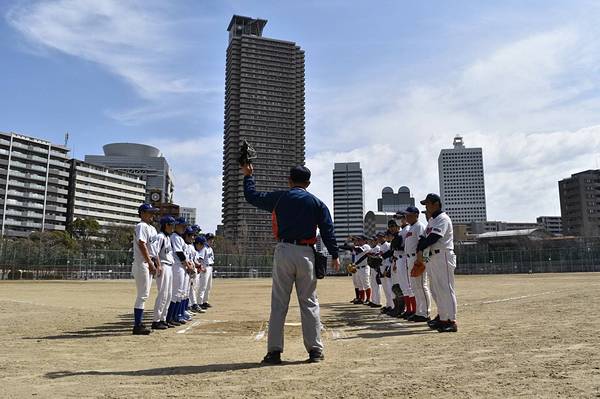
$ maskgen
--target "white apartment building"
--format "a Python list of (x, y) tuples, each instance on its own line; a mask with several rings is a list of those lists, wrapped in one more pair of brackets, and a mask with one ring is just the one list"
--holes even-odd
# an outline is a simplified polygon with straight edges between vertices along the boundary
[(338, 243), (343, 243), (349, 235), (360, 235), (364, 234), (364, 186), (362, 172), (359, 161), (349, 163), (335, 163), (333, 173), (333, 195), (334, 207), (333, 216), (336, 235)]
[(25, 136), (20, 134), (0, 132), (0, 218), (1, 228), (0, 235), (16, 237), (29, 235), (33, 231), (50, 231), (55, 230), (64, 231), (66, 227), (67, 202), (69, 177), (68, 149), (64, 146), (53, 144), (47, 141)]
[(186, 207), (180, 207), (179, 217), (183, 217), (192, 225), (197, 223), (197, 218), (196, 213), (197, 215), (197, 210), (196, 208)]
[(146, 194), (146, 182), (139, 176), (113, 170), (104, 166), (91, 164), (79, 160), (73, 159), (69, 161), (71, 166), (71, 176), (69, 188), (69, 197), (67, 221), (70, 223), (77, 219), (95, 219), (102, 228), (112, 225), (134, 226), (139, 221), (138, 208), (145, 200)]
[(438, 158), (439, 184), (443, 209), (450, 217), (455, 224), (467, 224), (473, 222), (483, 221), (487, 220), (483, 161), (481, 148), (465, 148), (462, 136), (455, 136), (453, 143), (454, 149), (442, 149)]

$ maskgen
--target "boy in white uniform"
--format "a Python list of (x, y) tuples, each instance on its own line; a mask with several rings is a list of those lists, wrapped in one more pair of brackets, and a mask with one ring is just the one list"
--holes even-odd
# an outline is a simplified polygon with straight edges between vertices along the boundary
[(367, 237), (363, 236), (359, 236), (356, 242), (358, 245), (356, 259), (357, 272), (356, 273), (360, 299), (361, 303), (368, 304), (371, 298), (370, 275), (370, 268), (366, 262), (372, 248), (367, 243)]
[(442, 206), (440, 196), (431, 193), (420, 203), (425, 205), (430, 218), (426, 229), (426, 237), (419, 242), (417, 249), (417, 258), (419, 262), (423, 262), (423, 251), (429, 248), (430, 258), (426, 268), (431, 278), (432, 287), (436, 294), (434, 297), (438, 308), (439, 321), (433, 325), (439, 332), (457, 332), (458, 328), (456, 323), (457, 303), (454, 285), (454, 271), (456, 267), (456, 256), (453, 250), (453, 227), (449, 216), (441, 210)]
[(141, 220), (136, 226), (134, 232), (133, 252), (134, 256), (132, 267), (132, 274), (135, 280), (137, 292), (136, 299), (134, 306), (134, 320), (133, 335), (147, 335), (151, 333), (151, 330), (144, 326), (142, 322), (143, 314), (145, 303), (149, 296), (152, 278), (153, 275), (161, 276), (161, 268), (160, 261), (155, 258), (155, 253), (153, 243), (157, 235), (157, 231), (151, 224), (155, 215), (158, 210), (149, 204), (145, 203), (139, 206), (138, 211)]
[(172, 295), (172, 278), (173, 280), (172, 268), (174, 261), (170, 236), (173, 232), (175, 227), (175, 220), (172, 216), (166, 215), (161, 218), (160, 223), (161, 232), (158, 234), (154, 244), (156, 253), (160, 261), (162, 269), (162, 273), (156, 277), (157, 289), (158, 291), (154, 308), (154, 316), (151, 328), (154, 330), (162, 330), (175, 326), (166, 322), (168, 308)]
[(172, 250), (174, 255), (173, 276), (173, 290), (171, 304), (168, 311), (167, 317), (167, 321), (174, 325), (187, 324), (179, 315), (183, 313), (182, 304), (185, 294), (185, 277), (189, 268), (189, 262), (185, 254), (186, 245), (183, 236), (185, 232), (187, 224), (186, 218), (178, 217), (175, 223), (175, 233), (171, 235)]
[(184, 297), (182, 303), (182, 310), (180, 317), (187, 321), (191, 320), (192, 316), (189, 305), (190, 299), (190, 294), (193, 289), (193, 283), (197, 276), (197, 274), (194, 262), (196, 255), (196, 251), (194, 247), (195, 229), (191, 226), (186, 228), (184, 235), (185, 246), (184, 249), (184, 253), (188, 262), (188, 267), (186, 271), (184, 283)]
[(405, 253), (407, 260), (407, 266), (410, 278), (410, 284), (414, 295), (411, 299), (411, 306), (414, 306), (415, 311), (414, 315), (407, 320), (415, 322), (425, 322), (429, 321), (429, 317), (431, 298), (429, 289), (427, 271), (417, 277), (410, 276), (410, 273), (416, 260), (417, 247), (420, 240), (425, 237), (425, 225), (419, 221), (420, 212), (418, 208), (411, 206), (406, 209), (406, 219), (410, 226), (409, 230), (405, 240)]
[(200, 306), (202, 302), (199, 301), (200, 295), (200, 291), (202, 287), (202, 279), (206, 269), (206, 247), (205, 249), (206, 240), (204, 235), (200, 235), (195, 238), (194, 245), (196, 251), (194, 261), (197, 273), (196, 279), (194, 283), (195, 285), (193, 290), (194, 300), (192, 308), (193, 311), (199, 313), (205, 313), (205, 310)]
[[(381, 287), (379, 281), (381, 280), (377, 277), (380, 275), (380, 266), (372, 267), (369, 265), (371, 267), (370, 274), (370, 282), (371, 292), (370, 301), (368, 302), (368, 306), (376, 308), (381, 308)], [(372, 247), (369, 253), (369, 258), (380, 257), (381, 250), (379, 244), (379, 240), (383, 234), (379, 233), (372, 239), (370, 244)], [(373, 262), (372, 258), (370, 262)]]
[(214, 235), (208, 232), (205, 236), (206, 242), (205, 246), (206, 251), (205, 266), (205, 271), (201, 276), (200, 283), (199, 296), (199, 300), (201, 308), (206, 310), (212, 306), (208, 302), (209, 297), (212, 286), (213, 278), (214, 252), (212, 247), (214, 243)]

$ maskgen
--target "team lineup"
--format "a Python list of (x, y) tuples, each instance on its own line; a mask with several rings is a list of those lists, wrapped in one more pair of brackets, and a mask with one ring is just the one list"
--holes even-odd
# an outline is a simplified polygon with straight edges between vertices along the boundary
[[(267, 193), (256, 192), (252, 166), (246, 163), (242, 168), (245, 198), (251, 204), (272, 213), (274, 233), (278, 243), (274, 253), (271, 311), (269, 326), (268, 352), (262, 364), (280, 364), (283, 350), (283, 327), (287, 313), (292, 287), (296, 288), (300, 306), (305, 347), (309, 355), (309, 362), (318, 362), (324, 360), (318, 297), (316, 292), (318, 273), (317, 255), (314, 246), (318, 229), (332, 257), (332, 269), (339, 271), (339, 249), (351, 252), (352, 262), (346, 268), (351, 274), (356, 297), (350, 302), (381, 309), (381, 313), (416, 323), (427, 323), (430, 328), (442, 332), (457, 332), (456, 312), (457, 303), (454, 285), (454, 271), (456, 267), (456, 256), (453, 250), (453, 229), (451, 220), (442, 210), (441, 198), (436, 194), (430, 194), (420, 203), (426, 207), (427, 225), (419, 221), (421, 211), (413, 206), (396, 213), (388, 223), (388, 230), (371, 239), (363, 235), (349, 238), (345, 244), (338, 247), (329, 210), (320, 200), (306, 191), (310, 181), (311, 171), (302, 165), (290, 169), (289, 190)], [(134, 257), (132, 272), (136, 283), (137, 293), (134, 309), (133, 335), (148, 335), (154, 330), (163, 330), (185, 324), (192, 319), (192, 313), (204, 313), (211, 306), (208, 301), (212, 284), (214, 258), (212, 234), (201, 234), (198, 225), (189, 226), (185, 219), (164, 216), (159, 220), (160, 232), (152, 225), (158, 210), (149, 204), (142, 204), (138, 210), (141, 221), (136, 225), (133, 249)], [(153, 278), (156, 280), (157, 292), (150, 329), (142, 322), (143, 314)], [(431, 319), (432, 298), (437, 308), (437, 315)]]
[[(353, 261), (346, 268), (352, 275), (355, 292), (355, 298), (350, 302), (381, 309), (383, 314), (417, 323), (426, 322), (431, 329), (441, 332), (457, 332), (456, 313), (457, 303), (454, 285), (454, 271), (456, 267), (456, 256), (453, 250), (453, 232), (452, 223), (448, 215), (441, 211), (441, 201), (438, 195), (430, 194), (420, 203), (426, 207), (427, 226), (419, 221), (420, 210), (412, 205), (404, 211), (397, 212), (388, 223), (388, 230), (371, 239), (363, 235), (349, 238), (340, 248), (351, 252)], [(430, 318), (432, 297), (436, 304), (438, 313), (433, 319)], [(383, 289), (386, 306), (382, 306), (381, 295)]]

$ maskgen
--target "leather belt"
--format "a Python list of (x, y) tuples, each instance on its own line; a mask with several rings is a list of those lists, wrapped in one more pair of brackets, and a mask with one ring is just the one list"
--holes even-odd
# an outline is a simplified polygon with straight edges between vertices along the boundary
[(416, 255), (416, 253), (412, 253), (414, 254), (408, 254), (406, 255), (408, 258), (413, 257), (417, 256)]
[(277, 241), (281, 243), (286, 243), (295, 245), (304, 246), (312, 246), (312, 244), (311, 244), (303, 242), (300, 242), (304, 240), (295, 240), (281, 239)]

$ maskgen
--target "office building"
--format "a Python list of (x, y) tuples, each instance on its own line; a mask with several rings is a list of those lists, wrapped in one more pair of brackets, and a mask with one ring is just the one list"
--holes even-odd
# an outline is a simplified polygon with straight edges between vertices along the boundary
[(524, 230), (537, 229), (541, 227), (539, 223), (533, 222), (515, 222), (493, 221), (486, 221), (484, 222), (472, 222), (466, 225), (467, 227), (467, 232), (470, 234), (480, 234), (492, 232), (512, 231), (517, 230)]
[(454, 223), (465, 224), (476, 221), (487, 221), (483, 161), (481, 148), (465, 148), (462, 136), (455, 136), (452, 149), (442, 149), (438, 158), (438, 164), (440, 195), (444, 211), (448, 214)]
[(349, 235), (360, 235), (364, 234), (364, 186), (362, 172), (359, 162), (352, 162), (348, 163), (335, 163), (333, 173), (333, 205), (334, 209), (333, 213), (334, 225), (337, 239), (339, 244), (343, 243)]
[(179, 212), (179, 216), (184, 218), (192, 225), (197, 223), (196, 212), (196, 208), (186, 207), (180, 207)]
[(35, 231), (64, 231), (66, 226), (67, 203), (69, 176), (68, 149), (60, 145), (14, 133), (0, 133), (0, 206), (1, 236), (26, 236)]
[(274, 244), (270, 214), (254, 207), (246, 202), (243, 195), (243, 178), (240, 173), (238, 159), (242, 141), (246, 140), (256, 149), (258, 158), (253, 161), (258, 191), (282, 190), (287, 188), (290, 168), (305, 162), (304, 87), (304, 51), (293, 42), (263, 37), (262, 33), (267, 21), (234, 15), (228, 25), (229, 39), (226, 62), (224, 143), (223, 168), (223, 204), (222, 213), (225, 236), (240, 246), (246, 254), (263, 254), (272, 251)]
[(382, 191), (382, 197), (377, 200), (378, 208), (378, 212), (390, 212), (394, 213), (396, 212), (405, 210), (407, 207), (415, 205), (415, 200), (411, 196), (409, 187), (403, 186), (399, 188), (396, 194), (391, 187), (385, 187)]
[(587, 237), (596, 236), (600, 236), (600, 170), (588, 170), (574, 174), (570, 177), (559, 181), (559, 191), (561, 211), (562, 227), (562, 233), (566, 236), (583, 236)]
[(370, 238), (374, 237), (378, 233), (385, 233), (388, 229), (388, 221), (392, 219), (396, 212), (379, 212), (369, 211), (365, 214), (364, 221), (364, 234)]
[(158, 148), (149, 145), (130, 143), (111, 143), (103, 146), (104, 155), (85, 155), (85, 162), (92, 164), (105, 166), (111, 169), (134, 175), (139, 176), (146, 181), (146, 201), (154, 203), (172, 203), (174, 187), (173, 178), (173, 174), (167, 161)]
[(541, 216), (536, 219), (538, 225), (539, 225), (547, 231), (554, 235), (558, 236), (562, 235), (562, 218), (559, 216)]
[(70, 173), (69, 194), (67, 216), (67, 226), (77, 219), (93, 219), (97, 221), (102, 229), (111, 226), (134, 226), (139, 222), (138, 209), (139, 205), (144, 202), (146, 195), (146, 182), (139, 176), (113, 170), (104, 166), (90, 164), (80, 160), (72, 159), (70, 163)]

